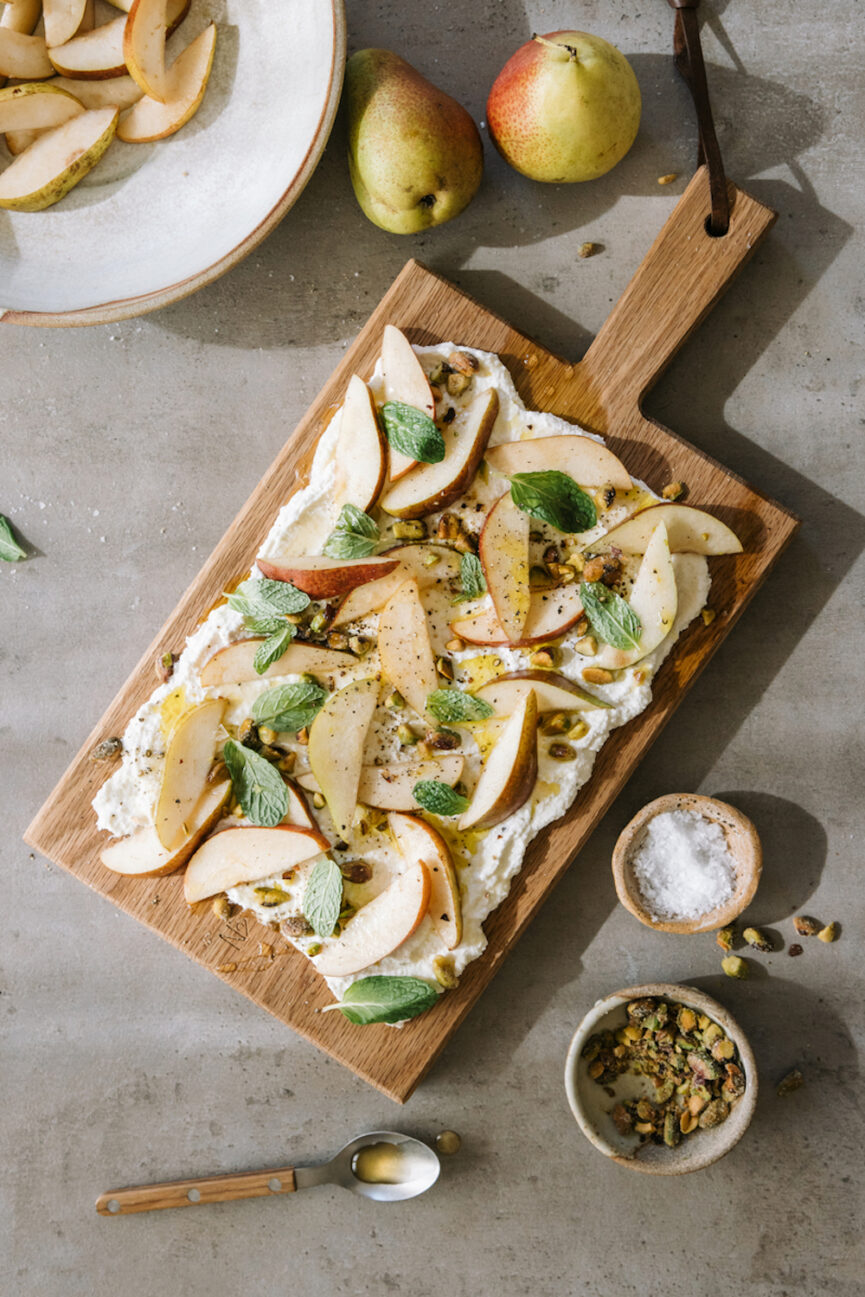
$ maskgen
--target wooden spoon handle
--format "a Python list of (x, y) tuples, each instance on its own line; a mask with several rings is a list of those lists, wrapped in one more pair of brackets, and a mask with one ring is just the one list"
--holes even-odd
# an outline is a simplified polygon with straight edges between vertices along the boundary
[(706, 167), (699, 168), (620, 299), (576, 369), (585, 407), (577, 413), (599, 432), (611, 430), (637, 411), (642, 397), (756, 248), (775, 220), (777, 214), (730, 183), (731, 218), (728, 232), (722, 237), (711, 237), (705, 227), (711, 204)]
[(195, 1178), (127, 1188), (104, 1193), (97, 1199), (96, 1209), (100, 1214), (109, 1216), (282, 1194), (296, 1191), (294, 1168), (283, 1167), (266, 1170)]

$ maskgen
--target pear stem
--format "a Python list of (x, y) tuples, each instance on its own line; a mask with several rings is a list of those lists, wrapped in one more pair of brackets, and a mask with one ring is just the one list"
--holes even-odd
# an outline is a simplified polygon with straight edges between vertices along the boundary
[(578, 62), (578, 53), (575, 47), (552, 41), (538, 34), (533, 34), (531, 39), (542, 45), (554, 50), (559, 51), (564, 50), (569, 54), (571, 61)]

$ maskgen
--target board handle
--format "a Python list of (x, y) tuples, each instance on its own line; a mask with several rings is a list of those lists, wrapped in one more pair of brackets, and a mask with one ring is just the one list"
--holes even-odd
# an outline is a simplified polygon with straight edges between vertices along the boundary
[(581, 412), (599, 432), (607, 431), (640, 407), (639, 403), (692, 331), (696, 328), (772, 226), (777, 214), (731, 183), (727, 184), (731, 202), (730, 225), (726, 235), (714, 237), (706, 229), (711, 207), (708, 172), (700, 167), (583, 359), (575, 368), (591, 407)]
[(277, 1195), (297, 1191), (294, 1168), (282, 1167), (244, 1173), (231, 1173), (131, 1187), (104, 1193), (95, 1201), (98, 1214), (109, 1216)]

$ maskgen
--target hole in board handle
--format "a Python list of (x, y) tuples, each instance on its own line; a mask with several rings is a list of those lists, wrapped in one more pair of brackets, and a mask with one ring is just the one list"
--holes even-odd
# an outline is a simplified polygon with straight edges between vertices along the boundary
[(712, 223), (712, 215), (711, 213), (705, 218), (704, 227), (710, 238), (722, 238), (726, 236), (729, 231), (729, 224), (726, 230), (714, 230)]

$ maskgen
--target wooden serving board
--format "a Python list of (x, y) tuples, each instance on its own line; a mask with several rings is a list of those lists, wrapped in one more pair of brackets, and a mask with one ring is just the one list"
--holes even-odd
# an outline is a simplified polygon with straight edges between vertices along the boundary
[[(641, 397), (769, 229), (776, 215), (733, 186), (732, 227), (724, 238), (709, 238), (703, 222), (709, 209), (707, 178), (702, 170), (694, 178), (586, 356), (578, 365), (559, 359), (421, 265), (408, 263), (83, 747), (27, 831), (26, 841), (195, 959), (396, 1101), (405, 1101), (466, 1014), (765, 577), (799, 524), (792, 514), (640, 412)], [(686, 630), (656, 677), (653, 703), (639, 717), (612, 733), (599, 756), (593, 775), (568, 813), (534, 840), (509, 896), (485, 923), (489, 947), (434, 1009), (398, 1031), (386, 1026), (353, 1026), (337, 1013), (319, 1014), (330, 993), (307, 960), (245, 915), (223, 922), (211, 912), (191, 913), (182, 898), (182, 875), (153, 879), (127, 878), (110, 873), (97, 858), (106, 836), (97, 831), (90, 801), (109, 770), (87, 758), (96, 742), (122, 731), (153, 689), (153, 663), (157, 652), (176, 650), (222, 593), (249, 568), (281, 505), (304, 482), (315, 443), (343, 397), (350, 374), (370, 375), (379, 353), (383, 328), (388, 321), (405, 330), (417, 345), (449, 340), (500, 354), (527, 406), (553, 412), (604, 434), (631, 471), (657, 490), (672, 479), (687, 482), (689, 502), (712, 511), (734, 528), (745, 546), (742, 555), (711, 559), (713, 622), (706, 628), (699, 619)], [(279, 957), (260, 957), (259, 942), (276, 940)]]

